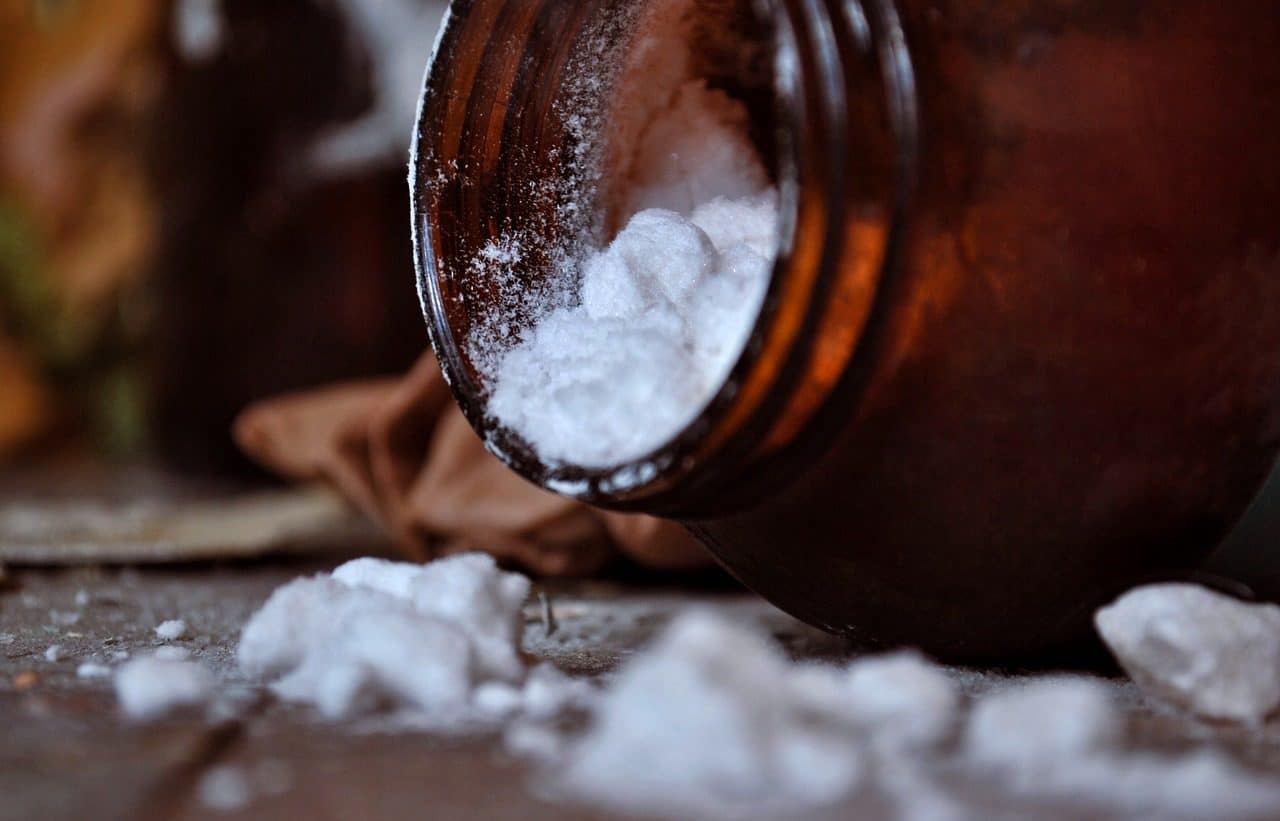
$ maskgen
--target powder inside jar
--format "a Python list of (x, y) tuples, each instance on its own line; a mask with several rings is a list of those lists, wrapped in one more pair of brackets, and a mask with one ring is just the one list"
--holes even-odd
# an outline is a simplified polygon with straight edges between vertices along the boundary
[(495, 363), (489, 410), (502, 423), (520, 433), (546, 462), (598, 467), (641, 458), (679, 434), (713, 398), (740, 355), (759, 312), (777, 250), (778, 199), (761, 160), (747, 134), (747, 112), (741, 104), (697, 79), (678, 86), (667, 105), (652, 115), (639, 135), (620, 214), (626, 224), (607, 247), (583, 252), (573, 261), (581, 282), (576, 298), (544, 315)]

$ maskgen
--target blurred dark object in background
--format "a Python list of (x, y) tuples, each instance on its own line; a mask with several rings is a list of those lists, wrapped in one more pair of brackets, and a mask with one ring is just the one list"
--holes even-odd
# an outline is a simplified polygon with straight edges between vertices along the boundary
[(120, 0), (110, 3), (8, 0), (0, 10), (0, 458), (74, 450), (128, 457), (149, 454), (184, 470), (219, 473), (250, 470), (228, 437), (231, 418), (253, 399), (311, 385), (407, 368), (427, 344), (413, 289), (403, 168), (410, 123), (382, 98), (419, 76), (431, 47), (440, 6), (433, 2), (286, 0)]
[[(402, 156), (332, 173), (314, 157), (319, 138), (336, 123), (355, 120), (378, 103), (370, 57), (335, 5), (299, 0), (226, 0), (222, 48), (205, 61), (167, 53), (167, 81), (158, 107), (152, 169), (161, 211), (156, 270), (158, 304), (152, 353), (154, 437), (161, 454), (184, 469), (223, 470), (242, 464), (227, 434), (234, 416), (248, 401), (297, 388), (373, 373), (398, 372), (408, 368), (427, 343), (414, 291)], [(423, 64), (435, 30), (420, 31)]]

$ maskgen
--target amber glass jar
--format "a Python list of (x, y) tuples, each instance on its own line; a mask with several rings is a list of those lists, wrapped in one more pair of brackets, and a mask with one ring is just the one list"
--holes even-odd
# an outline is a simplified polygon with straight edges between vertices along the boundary
[[(950, 659), (1008, 659), (1085, 636), (1093, 607), (1128, 584), (1196, 567), (1243, 509), (1273, 462), (1280, 436), (1280, 21), (1273, 0), (1136, 0), (1119, 4), (1092, 0), (789, 0), (700, 3), (710, 79), (746, 100), (781, 191), (780, 253), (764, 308), (736, 369), (698, 419), (650, 457), (603, 470), (550, 465), (485, 413), (486, 387), (466, 340), (486, 312), (507, 310), (513, 328), (530, 321), (504, 297), (512, 287), (463, 264), (505, 231), (534, 228), (549, 236), (584, 230), (564, 213), (564, 191), (602, 181), (565, 179), (584, 140), (579, 112), (606, 111), (614, 89), (606, 66), (627, 49), (636, 1), (457, 0), (427, 81), (411, 178), (421, 291), (435, 349), (463, 409), (494, 452), (531, 481), (601, 506), (683, 520), (742, 582), (801, 619), (871, 644), (913, 643)], [(516, 288), (541, 288), (555, 266), (533, 253), (522, 263)], [(717, 31), (767, 55), (766, 62), (726, 60), (714, 41)]]

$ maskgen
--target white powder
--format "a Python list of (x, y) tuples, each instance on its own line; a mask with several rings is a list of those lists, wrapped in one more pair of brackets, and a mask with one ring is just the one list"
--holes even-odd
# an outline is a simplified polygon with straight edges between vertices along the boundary
[(246, 808), (251, 803), (252, 797), (251, 787), (248, 777), (240, 768), (228, 765), (213, 768), (203, 775), (197, 786), (197, 793), (201, 803), (208, 808), (222, 812), (229, 812)]
[(1120, 726), (1118, 714), (1107, 689), (1100, 682), (1076, 677), (1043, 679), (995, 693), (982, 700), (973, 710), (965, 739), (968, 752), (976, 761), (1012, 770), (1055, 768), (1070, 759), (1110, 749), (1117, 738)]
[(891, 804), (895, 817), (933, 820), (990, 817), (989, 808), (972, 805), (946, 785), (958, 774), (973, 782), (988, 778), (1007, 795), (1067, 801), (1105, 813), (1125, 813), (1143, 817), (1273, 817), (1280, 805), (1280, 786), (1241, 769), (1220, 754), (1202, 749), (1178, 756), (1127, 750), (1122, 743), (1124, 720), (1105, 681), (1079, 676), (1052, 676), (1001, 687), (981, 698), (971, 712), (960, 746), (947, 743), (961, 707), (952, 676), (911, 651), (860, 660), (844, 668), (787, 662), (762, 634), (719, 617), (694, 612), (677, 618), (650, 646), (631, 661), (598, 700), (590, 729), (576, 738), (517, 725), (507, 734), (507, 749), (543, 762), (550, 788), (614, 810), (667, 817), (789, 817), (834, 804), (866, 791)]
[(529, 671), (522, 686), (517, 687), (501, 681), (489, 681), (478, 686), (473, 693), (472, 706), (479, 714), (497, 719), (507, 719), (518, 716), (534, 721), (550, 721), (569, 708), (584, 709), (592, 704), (599, 691), (587, 681), (568, 677), (552, 665), (544, 663), (536, 666)]
[(1099, 633), (1134, 681), (1152, 696), (1212, 718), (1259, 723), (1280, 706), (1280, 607), (1266, 604), (1248, 604), (1192, 584), (1163, 584), (1137, 588), (1097, 613), (1094, 620)]
[(516, 721), (510, 724), (503, 733), (503, 742), (505, 750), (511, 755), (544, 762), (555, 762), (563, 753), (567, 743), (565, 735), (551, 727), (541, 724)]
[(118, 700), (126, 715), (136, 719), (147, 720), (158, 718), (176, 709), (206, 703), (213, 692), (214, 679), (207, 669), (195, 663), (146, 657), (133, 660), (120, 667), (116, 673), (114, 683)]
[(967, 764), (994, 769), (1009, 789), (1021, 795), (1067, 799), (1113, 810), (1163, 817), (1214, 818), (1249, 816), (1280, 808), (1280, 787), (1242, 770), (1217, 752), (1203, 749), (1179, 756), (1129, 752), (1120, 748), (1122, 719), (1103, 683), (1078, 677), (1046, 678), (986, 696), (973, 710), (966, 738)]
[(62, 646), (55, 644), (49, 646), (45, 651), (43, 655), (46, 662), (54, 663), (60, 660), (62, 653)]
[(156, 648), (152, 655), (153, 657), (158, 659), (176, 661), (182, 661), (188, 659), (191, 655), (191, 651), (185, 647), (174, 645), (166, 645)]
[(680, 432), (714, 395), (739, 357), (759, 311), (777, 249), (778, 202), (760, 159), (745, 133), (746, 111), (738, 102), (694, 79), (679, 86), (639, 140), (631, 169), (633, 178), (620, 213), (630, 220), (607, 248), (586, 254), (576, 263), (582, 278), (577, 300), (549, 312), (496, 362), (488, 410), (500, 421), (523, 435), (545, 461), (604, 466), (642, 457)]
[(86, 662), (81, 664), (77, 667), (76, 674), (78, 678), (87, 679), (105, 678), (111, 676), (111, 670), (108, 666), (97, 663), (90, 662)]
[(1226, 818), (1275, 818), (1280, 810), (1280, 786), (1244, 770), (1217, 751), (1203, 749), (1176, 756), (1141, 753), (1105, 753), (1049, 763), (1035, 771), (1020, 770), (1007, 784), (1013, 792), (1024, 795), (1068, 800), (1116, 812), (1121, 811), (1143, 818), (1221, 819)]
[(528, 671), (519, 650), (524, 621), (523, 606), (531, 585), (525, 576), (500, 571), (490, 556), (470, 553), (421, 566), (366, 558), (349, 563), (329, 574), (295, 581), (277, 590), (244, 629), (238, 651), (239, 665), (251, 677), (272, 680), (272, 689), (283, 699), (312, 704), (328, 717), (339, 718), (391, 708), (412, 710), (429, 724), (446, 727), (503, 719), (519, 713), (540, 720), (582, 701), (591, 685), (571, 680), (546, 665)]
[(233, 812), (247, 808), (258, 798), (277, 796), (287, 793), (293, 785), (294, 775), (291, 767), (284, 762), (268, 758), (249, 769), (231, 765), (222, 765), (212, 768), (202, 776), (197, 786), (197, 795), (202, 805), (217, 812)]
[(187, 627), (185, 621), (178, 619), (164, 621), (154, 629), (158, 638), (168, 641), (176, 640), (181, 638), (186, 635)]
[(865, 769), (859, 722), (892, 730), (892, 723), (879, 724), (884, 713), (859, 714), (855, 700), (841, 697), (849, 692), (849, 672), (834, 668), (790, 665), (763, 636), (707, 613), (693, 611), (678, 618), (648, 650), (632, 661), (601, 698), (591, 729), (567, 750), (558, 780), (569, 793), (616, 809), (677, 816), (777, 815), (832, 803), (856, 789)]
[(859, 726), (883, 743), (924, 748), (940, 743), (950, 732), (959, 703), (955, 687), (942, 670), (913, 650), (855, 661), (849, 668), (845, 691), (849, 706)]
[[(246, 626), (237, 656), (244, 673), (265, 680), (285, 699), (313, 704), (329, 717), (349, 717), (392, 708), (392, 729), (501, 729), (506, 751), (537, 761), (550, 792), (627, 812), (683, 817), (790, 817), (869, 793), (892, 807), (895, 817), (936, 820), (985, 816), (950, 786), (958, 775), (1012, 796), (1061, 800), (1103, 812), (1162, 817), (1234, 817), (1272, 813), (1280, 807), (1280, 788), (1204, 748), (1180, 756), (1126, 749), (1123, 717), (1106, 682), (1081, 676), (1055, 676), (999, 687), (979, 698), (953, 744), (964, 708), (954, 672), (945, 671), (911, 650), (858, 660), (843, 666), (788, 661), (766, 635), (740, 621), (698, 610), (679, 615), (601, 690), (546, 663), (527, 668), (520, 649), (529, 581), (498, 569), (490, 557), (468, 554), (421, 566), (366, 559), (281, 587)], [(181, 701), (169, 674), (141, 679), (165, 705), (207, 699), (208, 675), (198, 668), (206, 689)], [(245, 773), (237, 774), (246, 802), (261, 791)], [(209, 804), (242, 794), (209, 784)], [(571, 711), (588, 713), (586, 729), (562, 719)], [(991, 683), (977, 679), (968, 689), (985, 691)]]

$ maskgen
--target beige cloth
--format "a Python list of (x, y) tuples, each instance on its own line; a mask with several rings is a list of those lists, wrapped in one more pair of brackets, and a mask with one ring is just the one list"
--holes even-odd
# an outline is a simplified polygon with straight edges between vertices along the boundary
[(482, 550), (545, 575), (585, 575), (596, 571), (620, 553), (641, 564), (658, 569), (688, 569), (708, 564), (708, 555), (681, 526), (650, 517), (606, 512), (554, 495), (525, 481), (487, 452), (453, 401), (432, 354), (427, 353), (405, 377), (336, 386), (265, 401), (247, 408), (235, 423), (235, 438), (245, 452), (268, 468), (293, 479), (326, 481), (386, 528), (404, 550), (419, 559), (468, 550)]

